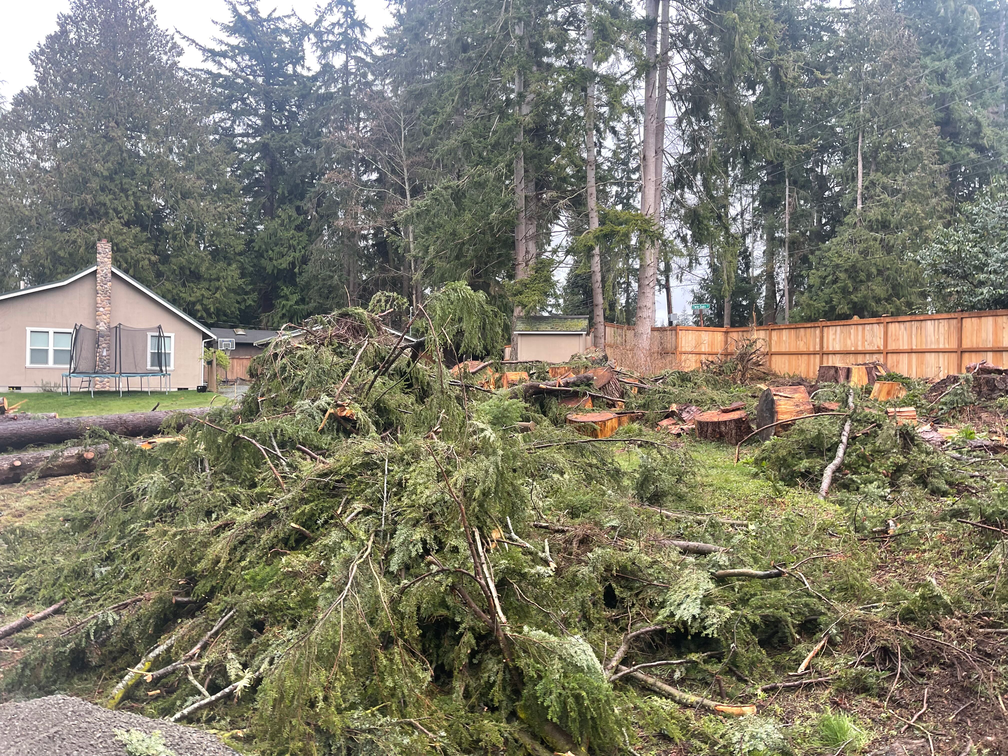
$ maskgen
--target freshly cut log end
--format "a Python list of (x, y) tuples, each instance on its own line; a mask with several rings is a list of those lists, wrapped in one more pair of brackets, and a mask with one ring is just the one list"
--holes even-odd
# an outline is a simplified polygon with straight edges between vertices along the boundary
[(528, 373), (523, 371), (515, 371), (511, 372), (505, 372), (501, 374), (501, 387), (507, 389), (520, 384), (528, 382), (529, 378)]
[[(804, 416), (814, 414), (814, 409), (808, 394), (807, 390), (803, 385), (793, 386), (773, 387), (765, 389), (758, 400), (756, 421), (759, 428)], [(780, 433), (791, 427), (791, 423), (783, 423), (774, 427), (766, 428), (758, 434), (762, 441), (767, 441), (776, 433)]]
[(907, 390), (902, 384), (892, 381), (876, 381), (873, 387), (870, 397), (872, 400), (883, 401), (888, 401), (902, 398), (907, 395)]
[(859, 386), (872, 386), (884, 375), (888, 372), (887, 367), (880, 362), (874, 361), (872, 362), (860, 363), (851, 367), (851, 377), (850, 384)]
[(732, 445), (737, 445), (753, 430), (747, 413), (744, 409), (726, 413), (717, 411), (704, 412), (695, 416), (694, 421), (698, 437), (707, 440), (722, 441)]
[(621, 416), (611, 412), (592, 412), (586, 413), (571, 414), (567, 416), (566, 422), (583, 434), (593, 438), (607, 438), (613, 435), (625, 421), (621, 422)]
[(556, 380), (570, 376), (575, 374), (569, 365), (553, 365), (548, 367), (548, 373), (551, 379)]
[(559, 399), (559, 404), (572, 409), (592, 409), (593, 407), (591, 396), (568, 396)]
[(817, 383), (832, 383), (845, 384), (850, 382), (851, 376), (851, 369), (849, 366), (829, 365), (823, 365), (819, 367), (817, 377)]
[(906, 424), (911, 424), (916, 425), (917, 421), (916, 407), (910, 407), (891, 408), (887, 410), (887, 415), (891, 418), (895, 419), (897, 425)]

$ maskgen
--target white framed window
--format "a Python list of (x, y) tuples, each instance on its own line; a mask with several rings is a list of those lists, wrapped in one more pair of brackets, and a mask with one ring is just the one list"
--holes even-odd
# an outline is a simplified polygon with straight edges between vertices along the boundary
[[(173, 370), (174, 366), (173, 351), (174, 353), (174, 334), (162, 333), (148, 333), (147, 370), (157, 370), (161, 367), (167, 370)], [(158, 357), (160, 351), (161, 356), (160, 365)]]
[(26, 331), (26, 367), (69, 367), (71, 359), (71, 353), (72, 329), (34, 328), (28, 327)]

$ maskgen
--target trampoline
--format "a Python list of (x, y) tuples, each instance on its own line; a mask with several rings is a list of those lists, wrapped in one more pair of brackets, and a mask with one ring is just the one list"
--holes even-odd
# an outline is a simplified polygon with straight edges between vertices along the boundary
[(170, 365), (173, 353), (172, 345), (160, 325), (144, 328), (136, 328), (118, 324), (111, 329), (110, 345), (112, 350), (110, 371), (98, 371), (98, 343), (96, 330), (77, 323), (73, 330), (71, 344), (71, 359), (68, 372), (62, 374), (63, 387), (68, 395), (72, 392), (74, 379), (78, 381), (77, 391), (89, 390), (93, 397), (97, 381), (106, 379), (121, 396), (124, 390), (131, 391), (131, 381), (142, 391), (146, 382), (147, 394), (151, 393), (155, 378), (158, 382), (158, 390), (170, 391), (171, 386)]

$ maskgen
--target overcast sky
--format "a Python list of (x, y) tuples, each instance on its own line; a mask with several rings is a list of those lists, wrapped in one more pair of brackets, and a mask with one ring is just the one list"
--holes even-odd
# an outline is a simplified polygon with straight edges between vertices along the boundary
[[(14, 94), (34, 81), (34, 72), (28, 56), (56, 27), (58, 14), (69, 10), (71, 0), (0, 0), (3, 11), (3, 21), (0, 25), (0, 94), (9, 102)], [(172, 31), (176, 30), (202, 43), (209, 43), (216, 32), (215, 20), (227, 20), (229, 13), (225, 0), (152, 0), (161, 27)], [(385, 0), (357, 0), (358, 11), (371, 28), (371, 37), (376, 36), (391, 18)], [(260, 7), (264, 13), (273, 8), (283, 13), (292, 9), (305, 20), (313, 20), (319, 0), (261, 0)], [(183, 62), (194, 67), (202, 62), (200, 56), (183, 42), (186, 52)]]

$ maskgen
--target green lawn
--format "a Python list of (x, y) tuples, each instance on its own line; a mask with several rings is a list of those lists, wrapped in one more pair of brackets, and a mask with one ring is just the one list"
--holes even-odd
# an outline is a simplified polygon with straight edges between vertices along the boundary
[(57, 413), (61, 417), (93, 416), (152, 410), (156, 404), (159, 410), (181, 409), (207, 406), (214, 400), (214, 406), (232, 401), (212, 393), (199, 393), (195, 391), (172, 391), (167, 394), (163, 392), (134, 392), (124, 393), (121, 397), (115, 392), (96, 393), (93, 399), (86, 391), (69, 395), (49, 392), (10, 392), (0, 394), (7, 398), (8, 407), (23, 401), (18, 410), (33, 413)]

